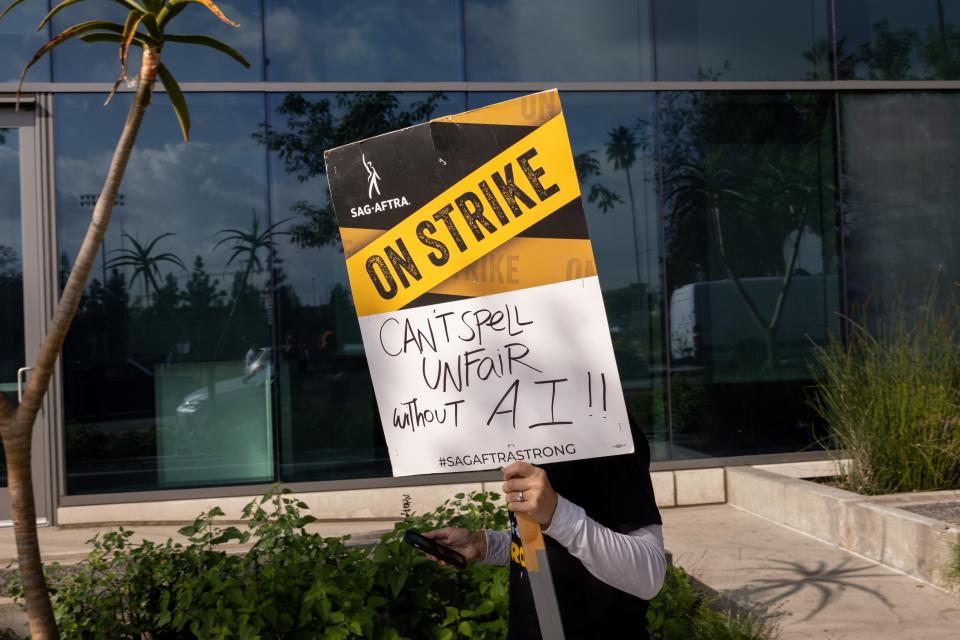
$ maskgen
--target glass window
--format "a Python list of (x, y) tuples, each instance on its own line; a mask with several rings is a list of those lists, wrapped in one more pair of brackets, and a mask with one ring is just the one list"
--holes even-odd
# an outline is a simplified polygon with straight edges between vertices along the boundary
[[(49, 30), (46, 26), (39, 34), (36, 29), (48, 9), (46, 3), (31, 2), (18, 6), (0, 21), (0, 82), (16, 82), (19, 78), (22, 69), (31, 58), (34, 52), (40, 48), (49, 38)], [(50, 58), (46, 56), (33, 66), (26, 77), (26, 81), (45, 82), (50, 80)], [(3, 8), (11, 3), (5, 1)]]
[(825, 93), (794, 94), (698, 92), (660, 94), (660, 135), (666, 228), (669, 347), (671, 358), (671, 409), (674, 458), (734, 455), (798, 450), (812, 445), (818, 426), (805, 402), (811, 342), (822, 343), (837, 327), (835, 312), (839, 309), (833, 144), (833, 95)]
[[(24, 343), (24, 310), (22, 260), (18, 130), (0, 128), (0, 391), (11, 404), (15, 403), (17, 394), (17, 370), (26, 365)], [(0, 451), (0, 487), (7, 487), (6, 466), (2, 451)]]
[[(663, 297), (655, 150), (653, 129), (655, 100), (653, 93), (589, 93), (567, 92), (561, 96), (572, 149), (578, 166), (587, 220), (619, 372), (628, 408), (651, 442), (652, 460), (664, 459), (668, 456), (665, 390), (665, 359), (662, 318)], [(584, 276), (591, 271), (591, 265), (584, 265)]]
[(338, 227), (329, 204), (322, 152), (334, 147), (466, 109), (463, 94), (381, 93), (305, 94), (274, 94), (269, 97), (271, 126), (260, 130), (256, 139), (271, 149), (272, 204), (275, 218), (285, 232), (278, 238), (274, 274), (277, 297), (279, 347), (281, 478), (286, 481), (320, 480), (390, 475), (390, 466), (347, 277)]
[[(211, 36), (239, 51), (252, 64), (249, 70), (223, 53), (204, 47), (190, 44), (168, 43), (164, 48), (162, 61), (179, 82), (198, 82), (259, 81), (263, 79), (261, 14), (259, 0), (234, 0), (219, 4), (229, 18), (240, 24), (239, 29), (225, 24), (200, 4), (191, 4), (171, 22), (170, 34), (202, 34)], [(116, 44), (110, 43), (91, 44), (72, 40), (57, 47), (53, 53), (53, 75), (56, 82), (98, 82), (113, 81), (119, 73)], [(69, 26), (86, 20), (103, 19), (116, 21), (122, 24), (128, 12), (120, 5), (112, 0), (93, 0), (68, 7), (52, 19), (54, 32), (58, 33)], [(134, 75), (139, 70), (139, 52), (131, 54), (129, 75)]]
[(923, 309), (930, 286), (938, 282), (943, 292), (960, 279), (960, 219), (951, 203), (960, 201), (960, 96), (947, 93), (888, 93), (841, 95), (841, 121), (844, 180), (844, 229), (848, 295), (855, 306), (870, 301), (872, 310), (889, 313), (901, 297), (904, 309)]
[(960, 4), (940, 0), (929, 0), (907, 3), (895, 0), (842, 0), (837, 3), (838, 74), (841, 79), (901, 80), (940, 79), (960, 79)]
[[(654, 137), (654, 94), (629, 92), (563, 92), (560, 98), (580, 180), (588, 226), (596, 264), (570, 262), (571, 274), (599, 275), (615, 354), (628, 408), (650, 440), (653, 459), (664, 459), (668, 456), (662, 313), (663, 297)], [(470, 109), (516, 97), (513, 93), (470, 93), (468, 99)]]
[(602, 3), (580, 2), (576, 0), (465, 0), (467, 81), (645, 81), (653, 78), (649, 0), (612, 0)]
[[(194, 139), (183, 144), (172, 110), (163, 94), (155, 96), (128, 166), (104, 246), (63, 351), (65, 423), (66, 489), (71, 494), (262, 482), (274, 480), (272, 423), (277, 380), (272, 334), (270, 265), (275, 255), (266, 198), (266, 154), (251, 136), (265, 117), (262, 94), (188, 94)], [(123, 93), (106, 109), (99, 94), (65, 94), (57, 97), (57, 203), (62, 272), (67, 272), (84, 233), (131, 96)]]
[(803, 80), (830, 80), (829, 11), (830, 3), (819, 0), (736, 0), (732, 2), (718, 2), (711, 0), (669, 0), (655, 3), (656, 20), (657, 79), (672, 81), (709, 80), (738, 81)]
[(398, 2), (391, 0), (370, 0), (350, 3), (339, 0), (315, 0), (309, 3), (292, 0), (273, 0), (267, 4), (266, 35), (268, 58), (268, 78), (273, 81), (304, 82), (314, 81), (383, 82), (406, 81), (454, 81), (463, 79), (463, 54), (460, 3), (455, 0), (424, 0), (417, 2)]

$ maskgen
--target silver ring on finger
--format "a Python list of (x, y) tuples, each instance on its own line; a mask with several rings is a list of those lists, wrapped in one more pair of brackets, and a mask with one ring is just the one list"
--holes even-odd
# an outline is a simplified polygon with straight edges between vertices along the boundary
[(523, 492), (522, 490), (518, 492), (517, 498), (517, 502), (522, 502), (524, 501)]

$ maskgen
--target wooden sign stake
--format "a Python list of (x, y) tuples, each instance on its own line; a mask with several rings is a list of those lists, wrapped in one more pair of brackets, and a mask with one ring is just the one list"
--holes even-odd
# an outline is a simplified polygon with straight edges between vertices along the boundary
[(516, 517), (523, 549), (523, 556), (530, 583), (542, 637), (545, 640), (564, 640), (563, 627), (540, 524), (525, 514), (517, 513)]

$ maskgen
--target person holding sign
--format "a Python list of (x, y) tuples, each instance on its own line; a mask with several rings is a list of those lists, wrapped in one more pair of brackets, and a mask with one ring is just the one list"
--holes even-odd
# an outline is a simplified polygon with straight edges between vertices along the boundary
[[(425, 535), (460, 552), (468, 560), (511, 565), (510, 636), (515, 639), (558, 637), (561, 617), (567, 638), (602, 637), (644, 637), (646, 601), (658, 592), (666, 569), (659, 520), (649, 475), (649, 450), (645, 439), (628, 419), (576, 170), (558, 90), (552, 89), (409, 127), (324, 151), (325, 167), (344, 250), (351, 290), (394, 476), (502, 468), (513, 532), (442, 529)], [(432, 544), (414, 536), (410, 542), (425, 550)], [(529, 548), (525, 559), (519, 529)]]
[(514, 640), (539, 640), (541, 635), (515, 517), (516, 512), (525, 514), (541, 524), (566, 639), (622, 637), (628, 629), (631, 638), (647, 638), (646, 623), (647, 602), (659, 592), (664, 580), (666, 565), (659, 512), (656, 506), (649, 471), (650, 454), (647, 441), (631, 418), (630, 424), (636, 450), (632, 454), (535, 466), (523, 461), (503, 467), (503, 489), (511, 515), (511, 531), (472, 531), (460, 528), (442, 528), (423, 535), (460, 552), (469, 561), (510, 566), (510, 589), (509, 639)]

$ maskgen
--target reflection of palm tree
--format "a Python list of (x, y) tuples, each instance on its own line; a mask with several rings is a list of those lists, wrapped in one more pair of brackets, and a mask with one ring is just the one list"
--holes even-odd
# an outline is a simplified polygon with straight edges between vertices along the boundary
[(232, 242), (232, 253), (226, 264), (225, 269), (235, 260), (240, 258), (245, 260), (244, 268), (240, 278), (234, 289), (234, 299), (223, 330), (213, 353), (217, 353), (230, 321), (235, 313), (242, 294), (252, 273), (260, 273), (263, 269), (263, 264), (261, 260), (261, 252), (271, 256), (275, 249), (274, 237), (285, 233), (276, 231), (277, 227), (287, 221), (286, 219), (262, 228), (255, 210), (252, 214), (251, 226), (247, 229), (229, 228), (218, 231), (216, 235), (224, 235), (214, 246), (214, 251), (225, 243)]
[[(574, 158), (575, 170), (580, 184), (585, 185), (590, 179), (601, 175), (600, 164), (594, 156), (595, 151), (591, 150), (577, 154)], [(596, 204), (601, 211), (606, 213), (623, 201), (620, 195), (601, 184), (595, 182), (590, 185), (587, 200), (591, 203)]]
[(185, 266), (181, 259), (174, 254), (169, 252), (157, 254), (152, 253), (158, 242), (166, 237), (176, 235), (172, 233), (165, 233), (158, 236), (146, 245), (142, 244), (125, 232), (122, 236), (126, 238), (133, 244), (133, 249), (119, 249), (114, 252), (120, 254), (106, 262), (105, 267), (109, 269), (116, 268), (133, 267), (134, 271), (130, 279), (131, 288), (135, 280), (139, 277), (143, 284), (145, 302), (149, 302), (151, 290), (155, 293), (159, 290), (160, 267), (161, 263), (171, 263), (186, 271)]
[(609, 138), (606, 150), (607, 159), (612, 163), (615, 169), (623, 169), (627, 180), (628, 195), (631, 209), (632, 235), (634, 246), (634, 252), (636, 275), (636, 280), (638, 287), (641, 281), (640, 254), (637, 227), (637, 215), (630, 170), (636, 160), (636, 151), (640, 146), (635, 137), (633, 131), (621, 125), (609, 131)]
[[(720, 263), (764, 337), (768, 365), (775, 369), (778, 363), (776, 353), (776, 334), (783, 316), (783, 311), (795, 272), (806, 221), (807, 203), (814, 191), (815, 182), (798, 170), (795, 176), (772, 166), (763, 173), (770, 186), (765, 190), (761, 185), (751, 198), (737, 190), (736, 175), (732, 170), (721, 167), (718, 159), (708, 157), (704, 162), (682, 165), (678, 174), (666, 181), (673, 187), (665, 199), (672, 202), (672, 215), (679, 220), (707, 213), (709, 236)], [(721, 216), (723, 212), (749, 209), (755, 201), (774, 207), (781, 206), (788, 211), (794, 226), (790, 253), (781, 285), (770, 318), (765, 318), (732, 268), (725, 241)]]

